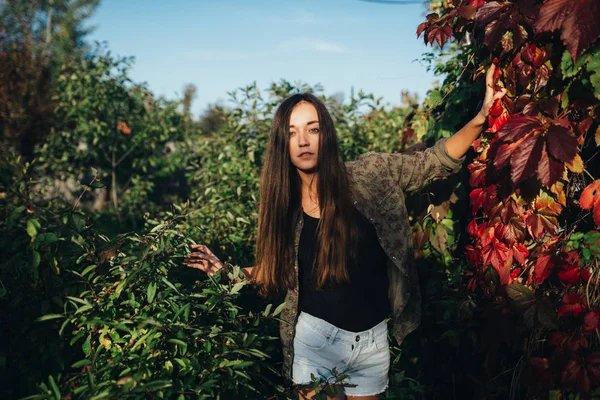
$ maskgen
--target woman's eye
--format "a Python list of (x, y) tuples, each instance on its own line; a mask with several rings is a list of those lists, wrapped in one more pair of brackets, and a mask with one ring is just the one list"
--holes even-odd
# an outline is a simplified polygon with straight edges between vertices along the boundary
[(310, 130), (313, 131), (314, 131), (318, 133), (320, 131), (319, 128), (314, 128)]

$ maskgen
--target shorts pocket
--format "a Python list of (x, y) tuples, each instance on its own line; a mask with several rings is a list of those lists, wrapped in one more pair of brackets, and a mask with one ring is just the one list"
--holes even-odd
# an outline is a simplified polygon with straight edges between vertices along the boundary
[(303, 345), (310, 349), (315, 350), (319, 350), (325, 347), (329, 339), (325, 334), (309, 327), (305, 326), (297, 327), (295, 339)]
[(375, 346), (377, 350), (385, 350), (389, 351), (389, 343), (388, 339), (387, 334), (386, 335), (382, 335), (376, 338), (375, 339)]

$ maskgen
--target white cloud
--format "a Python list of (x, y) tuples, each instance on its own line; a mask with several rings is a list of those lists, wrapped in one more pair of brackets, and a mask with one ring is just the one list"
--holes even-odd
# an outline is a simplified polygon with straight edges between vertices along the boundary
[(347, 53), (348, 51), (343, 47), (339, 45), (332, 43), (317, 41), (311, 44), (313, 46), (315, 50), (322, 52), (331, 53)]

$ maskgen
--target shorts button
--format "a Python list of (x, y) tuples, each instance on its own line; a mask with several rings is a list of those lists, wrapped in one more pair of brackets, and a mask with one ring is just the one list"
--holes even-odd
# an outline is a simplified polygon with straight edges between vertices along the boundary
[(360, 337), (358, 334), (355, 339), (357, 343), (360, 339)]

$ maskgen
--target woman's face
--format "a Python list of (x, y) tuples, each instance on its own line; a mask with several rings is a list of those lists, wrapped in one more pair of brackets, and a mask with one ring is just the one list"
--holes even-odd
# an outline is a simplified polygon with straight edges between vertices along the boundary
[(313, 173), (317, 164), (317, 160), (319, 145), (320, 128), (317, 110), (311, 103), (305, 102), (300, 102), (293, 109), (290, 117), (289, 136), (289, 149), (291, 162), (297, 169), (307, 173)]

